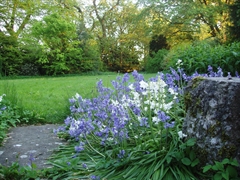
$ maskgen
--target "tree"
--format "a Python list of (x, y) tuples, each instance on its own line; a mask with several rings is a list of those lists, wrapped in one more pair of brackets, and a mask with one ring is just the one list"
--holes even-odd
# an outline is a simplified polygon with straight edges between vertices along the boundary
[[(113, 22), (111, 18), (109, 18), (113, 13), (119, 5), (120, 1), (121, 0), (116, 0), (111, 2), (113, 3), (109, 3), (106, 1), (101, 1), (97, 4), (96, 0), (92, 0), (92, 5), (93, 11), (98, 21), (100, 30), (98, 35), (97, 36), (99, 42), (101, 53), (101, 58), (106, 65), (108, 66), (108, 60), (107, 55), (108, 57), (108, 50), (112, 45), (108, 43), (112, 41), (109, 41), (109, 39), (111, 39), (109, 34), (108, 33), (109, 29), (108, 28), (109, 25), (114, 23)], [(96, 23), (93, 16), (91, 15), (93, 19), (93, 25), (92, 29), (96, 28)]]
[(18, 48), (18, 44), (16, 40), (16, 39), (11, 36), (8, 36), (4, 34), (4, 33), (0, 31), (0, 76), (14, 75), (18, 75), (19, 71), (19, 67), (22, 62), (22, 53), (20, 49)]
[(74, 24), (67, 21), (62, 17), (58, 14), (55, 13), (44, 17), (43, 20), (36, 22), (33, 27), (33, 34), (42, 46), (44, 54), (38, 61), (38, 62), (43, 64), (47, 74), (58, 74), (65, 73), (69, 72), (72, 65), (78, 67), (81, 60), (82, 50), (81, 48), (78, 48), (79, 42), (77, 38), (76, 28)]
[(44, 0), (35, 0), (37, 1), (29, 0), (22, 1), (20, 0), (4, 0), (0, 2), (0, 23), (1, 27), (0, 29), (1, 33), (1, 37), (0, 41), (1, 45), (1, 55), (0, 53), (1, 58), (2, 68), (4, 68), (4, 75), (10, 75), (15, 74), (13, 75), (26, 74), (22, 72), (22, 67), (26, 65), (25, 69), (29, 68), (29, 64), (33, 65), (34, 64), (37, 56), (36, 52), (33, 47), (37, 47), (37, 44), (34, 44), (34, 46), (30, 46), (26, 40), (30, 39), (29, 33), (28, 33), (31, 26), (35, 19), (40, 18), (46, 13), (48, 13), (50, 9), (50, 3)]
[(239, 32), (240, 26), (240, 3), (239, 1), (235, 1), (235, 3), (229, 6), (230, 10), (230, 19), (232, 24), (230, 25), (229, 26), (229, 37), (231, 41), (240, 41), (240, 30)]
[(138, 60), (140, 56), (140, 50), (143, 51), (142, 48), (146, 43), (148, 47), (148, 41), (146, 41), (146, 36), (144, 36), (144, 31), (142, 31), (142, 27), (145, 23), (144, 22), (137, 24), (137, 15), (139, 11), (135, 5), (128, 1), (121, 1), (117, 0), (113, 1), (99, 1), (93, 0), (91, 5), (88, 6), (89, 15), (87, 19), (88, 22), (91, 22), (91, 26), (89, 30), (92, 34), (96, 36), (99, 43), (99, 47), (101, 54), (101, 59), (107, 68), (111, 70), (115, 70), (124, 71), (139, 68), (135, 66), (140, 63)]
[(198, 0), (194, 1), (192, 0), (160, 1), (144, 1), (139, 0), (139, 3), (143, 4), (144, 3), (149, 12), (155, 12), (150, 14), (154, 15), (155, 20), (152, 25), (156, 27), (160, 24), (159, 28), (161, 28), (161, 33), (165, 35), (170, 43), (176, 43), (180, 38), (182, 42), (184, 39), (192, 41), (198, 39), (202, 39), (212, 37), (216, 38), (223, 42), (226, 41), (226, 28), (229, 21), (229, 10), (228, 6), (232, 4), (234, 0), (217, 0)]
[(169, 49), (169, 46), (168, 46), (166, 37), (164, 35), (160, 34), (161, 35), (157, 35), (153, 36), (151, 41), (150, 42), (150, 50), (149, 54), (151, 57), (160, 50), (163, 49)]
[(23, 1), (19, 0), (3, 0), (0, 4), (1, 8), (0, 12), (0, 16), (2, 29), (1, 29), (3, 33), (17, 39), (32, 20), (36, 18), (42, 14), (46, 8), (47, 7), (44, 1), (38, 0), (35, 1), (31, 0), (27, 0)]

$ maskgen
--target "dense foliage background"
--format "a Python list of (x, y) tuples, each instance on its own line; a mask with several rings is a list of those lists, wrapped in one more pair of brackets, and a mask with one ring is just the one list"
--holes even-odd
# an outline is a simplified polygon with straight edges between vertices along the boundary
[(211, 65), (215, 68), (221, 66), (225, 71), (233, 74), (238, 70), (240, 46), (238, 42), (240, 38), (239, 26), (240, 6), (239, 2), (235, 0), (205, 0), (201, 1), (183, 0), (172, 1), (140, 0), (135, 1), (129, 0), (110, 0), (106, 1), (100, 0), (83, 1), (71, 0), (59, 0), (50, 2), (43, 0), (26, 0), (22, 1), (16, 0), (3, 0), (0, 4), (0, 76), (35, 75), (78, 74), (85, 72), (113, 71), (127, 72), (135, 69), (150, 72), (164, 71), (175, 65), (178, 59), (183, 59), (185, 71), (189, 73), (205, 70), (207, 66)]

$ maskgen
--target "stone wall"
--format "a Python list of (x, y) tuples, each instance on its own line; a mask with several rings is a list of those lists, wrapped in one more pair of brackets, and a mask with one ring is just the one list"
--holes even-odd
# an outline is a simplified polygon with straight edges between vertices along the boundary
[(234, 78), (230, 79), (226, 78), (207, 78), (197, 77), (190, 82), (185, 89), (184, 94), (184, 98), (186, 106), (186, 117), (183, 124), (183, 133), (187, 134), (189, 138), (192, 137), (197, 137), (196, 149), (202, 164), (202, 165), (211, 164), (215, 161), (221, 161), (225, 158), (236, 158), (240, 165), (240, 78)]

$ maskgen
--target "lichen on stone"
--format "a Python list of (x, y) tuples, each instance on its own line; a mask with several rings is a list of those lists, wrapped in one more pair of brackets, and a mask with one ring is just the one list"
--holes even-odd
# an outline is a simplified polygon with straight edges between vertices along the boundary
[(186, 108), (186, 116), (183, 125), (183, 133), (187, 135), (188, 138), (194, 137), (197, 139), (195, 148), (200, 160), (204, 166), (206, 164), (211, 164), (215, 161), (221, 161), (225, 158), (236, 158), (240, 164), (240, 152), (240, 104), (240, 81), (233, 78), (231, 82), (224, 78), (204, 78), (198, 77), (191, 80), (184, 90), (184, 100)]

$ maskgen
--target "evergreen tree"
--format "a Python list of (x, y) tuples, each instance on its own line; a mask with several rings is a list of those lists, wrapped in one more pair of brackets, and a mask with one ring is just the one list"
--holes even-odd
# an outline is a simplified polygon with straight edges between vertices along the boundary
[(229, 32), (230, 40), (233, 41), (240, 41), (240, 1), (235, 1), (235, 3), (234, 4), (229, 6), (230, 10), (230, 20), (232, 21), (232, 25), (230, 26), (229, 27)]

